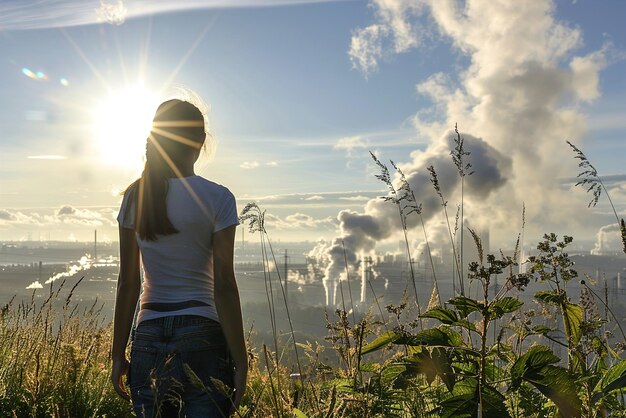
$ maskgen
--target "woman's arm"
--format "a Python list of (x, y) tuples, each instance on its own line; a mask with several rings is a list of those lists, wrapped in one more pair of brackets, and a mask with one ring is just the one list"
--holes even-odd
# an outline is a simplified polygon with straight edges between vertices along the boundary
[(112, 381), (115, 391), (122, 397), (128, 400), (130, 398), (123, 384), (123, 378), (128, 372), (129, 363), (126, 357), (126, 348), (141, 287), (139, 250), (136, 239), (135, 230), (119, 227), (120, 255), (120, 271), (118, 279), (114, 318), (113, 342), (112, 347)]
[(234, 406), (238, 407), (246, 387), (248, 364), (247, 353), (244, 336), (239, 294), (233, 267), (233, 256), (236, 225), (232, 225), (213, 234), (214, 282), (214, 296), (217, 313), (232, 357), (235, 363), (235, 393)]

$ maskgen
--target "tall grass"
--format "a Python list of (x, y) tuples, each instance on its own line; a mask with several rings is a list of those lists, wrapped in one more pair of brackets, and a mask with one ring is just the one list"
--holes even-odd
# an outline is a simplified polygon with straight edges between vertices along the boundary
[(55, 288), (53, 283), (49, 286), (47, 298), (39, 304), (34, 291), (30, 301), (18, 301), (13, 299), (0, 310), (0, 416), (5, 417), (131, 417), (131, 406), (116, 395), (110, 383), (109, 353), (112, 327), (104, 324), (105, 319), (101, 311), (103, 306), (96, 299), (91, 306), (81, 307), (72, 300), (74, 291), (82, 279), (76, 282), (65, 296), (63, 292), (65, 281)]

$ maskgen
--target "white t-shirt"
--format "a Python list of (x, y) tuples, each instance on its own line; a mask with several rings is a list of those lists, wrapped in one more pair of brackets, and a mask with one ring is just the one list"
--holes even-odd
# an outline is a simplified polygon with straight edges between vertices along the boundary
[[(237, 213), (235, 198), (227, 188), (196, 175), (189, 177), (168, 179), (168, 190), (166, 199), (168, 216), (173, 226), (180, 232), (168, 235), (159, 235), (156, 241), (144, 241), (137, 236), (144, 271), (143, 290), (141, 296), (141, 303), (176, 303), (190, 301), (203, 302), (209, 306), (197, 306), (174, 311), (163, 312), (141, 309), (136, 322), (172, 315), (198, 315), (219, 321), (214, 302), (214, 283), (212, 237), (213, 233), (239, 223)], [(117, 220), (122, 227), (134, 230), (135, 210), (135, 202), (130, 202), (129, 193), (125, 193)]]

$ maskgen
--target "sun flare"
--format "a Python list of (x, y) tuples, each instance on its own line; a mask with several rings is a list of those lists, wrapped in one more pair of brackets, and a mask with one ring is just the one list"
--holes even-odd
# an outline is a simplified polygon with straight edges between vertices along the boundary
[(140, 169), (142, 162), (142, 157), (145, 152), (146, 139), (150, 132), (153, 115), (158, 105), (157, 96), (140, 86), (133, 86), (122, 90), (113, 92), (98, 106), (94, 110), (94, 135), (96, 142), (96, 147), (101, 160), (105, 163), (120, 166), (127, 169)]

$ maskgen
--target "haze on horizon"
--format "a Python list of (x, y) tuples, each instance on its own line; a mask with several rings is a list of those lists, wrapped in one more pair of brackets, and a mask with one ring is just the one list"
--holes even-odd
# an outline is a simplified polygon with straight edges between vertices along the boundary
[[(0, 75), (4, 81), (0, 107), (0, 241), (34, 238), (89, 241), (97, 228), (101, 240), (116, 241), (116, 217), (122, 189), (140, 173), (146, 125), (157, 101), (179, 85), (189, 86), (209, 104), (211, 131), (217, 143), (214, 157), (198, 166), (198, 173), (227, 186), (236, 194), (240, 208), (252, 200), (267, 210), (267, 227), (271, 238), (292, 241), (324, 239), (317, 251), (329, 253), (338, 238), (349, 238), (352, 253), (372, 251), (378, 242), (397, 242), (399, 230), (396, 209), (376, 197), (386, 194), (368, 152), (373, 151), (384, 163), (392, 159), (402, 168), (423, 205), (430, 240), (445, 240), (440, 209), (425, 167), (434, 165), (453, 215), (459, 202), (460, 183), (449, 154), (454, 125), (458, 122), (475, 174), (467, 178), (465, 219), (473, 226), (490, 232), (492, 247), (511, 248), (521, 227), (522, 204), (526, 209), (526, 240), (535, 242), (549, 230), (599, 244), (604, 250), (619, 249), (619, 235), (604, 195), (596, 208), (586, 208), (591, 196), (572, 185), (579, 170), (565, 139), (581, 147), (604, 178), (621, 217), (626, 209), (622, 133), (626, 127), (626, 31), (620, 19), (626, 14), (625, 2), (557, 1), (542, 0), (526, 3), (482, 0), (264, 1), (209, 2), (81, 1), (69, 0), (47, 3), (11, 0), (0, 4)], [(417, 247), (422, 236), (417, 228), (410, 235)]]

